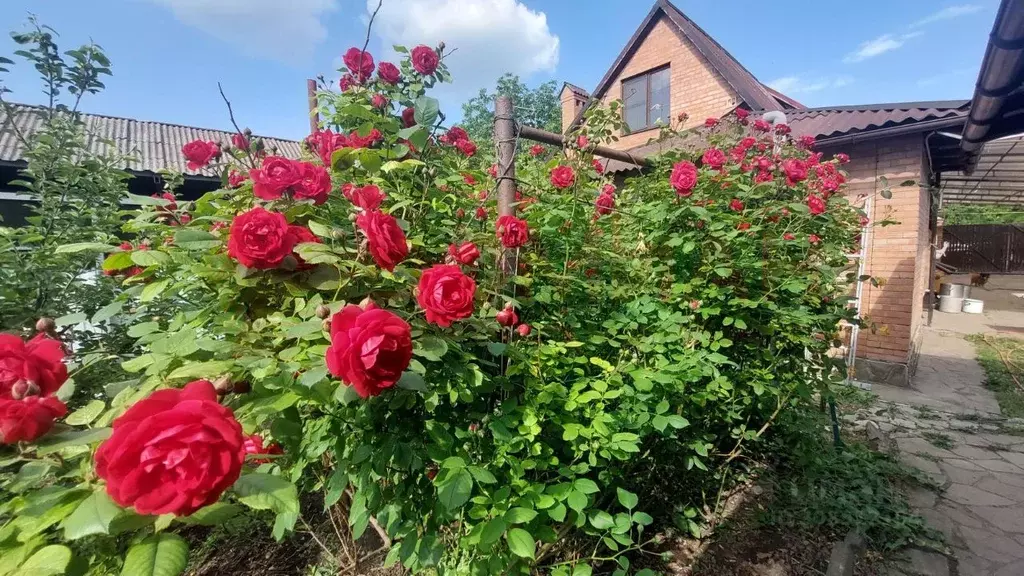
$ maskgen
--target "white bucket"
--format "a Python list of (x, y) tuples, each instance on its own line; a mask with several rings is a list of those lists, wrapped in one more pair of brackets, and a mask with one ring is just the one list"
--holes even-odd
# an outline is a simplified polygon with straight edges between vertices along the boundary
[(966, 313), (977, 314), (981, 314), (983, 311), (984, 301), (977, 299), (965, 298), (963, 301), (963, 305), (962, 310)]
[(939, 311), (947, 313), (959, 313), (962, 311), (964, 298), (945, 296), (940, 295), (939, 306)]

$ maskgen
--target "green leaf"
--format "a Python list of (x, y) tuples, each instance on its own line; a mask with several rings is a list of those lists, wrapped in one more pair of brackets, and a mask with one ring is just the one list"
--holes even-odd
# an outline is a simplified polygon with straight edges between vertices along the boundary
[(417, 355), (433, 361), (439, 361), (448, 352), (448, 345), (444, 340), (438, 337), (429, 335), (419, 338), (414, 345), (414, 353)]
[(505, 535), (508, 542), (509, 548), (515, 555), (524, 558), (533, 558), (535, 554), (535, 541), (528, 531), (519, 528), (513, 528)]
[(287, 512), (298, 512), (299, 508), (297, 490), (294, 484), (279, 476), (263, 473), (243, 474), (232, 488), (241, 502), (256, 510), (271, 510), (278, 513)]
[(68, 547), (61, 545), (49, 545), (38, 550), (22, 564), (16, 573), (17, 576), (55, 576), (64, 574), (72, 558), (72, 552)]
[(533, 510), (521, 507), (514, 507), (507, 511), (504, 516), (505, 522), (509, 524), (521, 524), (530, 522), (537, 516), (537, 512)]
[(637, 495), (621, 488), (617, 488), (617, 495), (619, 503), (627, 509), (632, 510), (638, 503), (638, 499)]
[(76, 253), (86, 251), (100, 253), (105, 253), (115, 250), (115, 247), (103, 243), (87, 242), (75, 243), (58, 246), (53, 252), (58, 254), (67, 253)]
[(495, 356), (499, 356), (503, 355), (508, 345), (498, 342), (492, 342), (487, 344), (487, 348), (490, 353)]
[(492, 484), (497, 482), (497, 480), (493, 474), (486, 469), (476, 466), (469, 466), (468, 469), (477, 483), (484, 484)]
[(59, 327), (76, 325), (85, 322), (88, 318), (84, 312), (78, 312), (59, 317), (55, 321), (56, 325)]
[(887, 200), (892, 198), (893, 195), (891, 189), (886, 188), (886, 189), (881, 190), (880, 194), (882, 198)]
[(36, 450), (36, 455), (46, 455), (70, 447), (98, 443), (108, 438), (112, 432), (110, 428), (96, 428), (87, 430), (71, 430), (55, 434), (46, 435), (37, 445)]
[(599, 492), (599, 489), (596, 483), (589, 479), (585, 478), (576, 479), (573, 484), (574, 488), (585, 494), (593, 494)]
[(75, 426), (84, 426), (90, 423), (102, 412), (105, 407), (105, 403), (101, 400), (92, 400), (85, 406), (77, 410), (66, 417), (65, 422), (70, 425)]
[(140, 301), (145, 302), (151, 301), (161, 294), (166, 289), (170, 283), (170, 279), (164, 279), (146, 285), (143, 289), (140, 295)]
[(129, 337), (137, 338), (158, 331), (160, 328), (159, 323), (155, 322), (142, 322), (144, 323), (137, 324), (128, 329), (127, 333)]
[(161, 197), (155, 197), (139, 195), (128, 193), (124, 199), (122, 199), (122, 203), (129, 205), (140, 206), (166, 206), (170, 204), (170, 201)]
[(174, 244), (179, 247), (188, 250), (204, 250), (216, 247), (222, 244), (222, 240), (210, 233), (202, 230), (194, 229), (183, 229), (175, 233), (174, 238)]
[(481, 544), (488, 545), (492, 544), (500, 539), (507, 527), (503, 519), (501, 518), (494, 518), (487, 523), (482, 530), (480, 540)]
[(308, 388), (311, 388), (326, 378), (328, 374), (327, 366), (318, 366), (302, 373), (299, 379), (299, 384)]
[(112, 501), (105, 491), (97, 490), (84, 500), (77, 507), (63, 523), (65, 540), (73, 540), (95, 534), (109, 534), (111, 522), (124, 511)]
[(472, 491), (473, 483), (473, 478), (469, 471), (465, 469), (460, 469), (446, 475), (444, 483), (438, 486), (439, 490), (438, 495), (443, 506), (449, 511), (457, 509), (463, 505), (468, 501)]
[(177, 576), (183, 573), (187, 565), (188, 553), (188, 546), (185, 540), (173, 533), (163, 532), (148, 537), (130, 548), (125, 557), (121, 576)]
[(436, 123), (439, 112), (439, 103), (437, 99), (427, 96), (420, 96), (414, 103), (415, 112), (414, 113), (414, 119), (419, 126), (431, 127)]
[(133, 263), (130, 252), (117, 252), (105, 258), (102, 264), (102, 269), (107, 271), (116, 270), (121, 270), (133, 266)]
[(554, 520), (561, 523), (565, 519), (567, 512), (566, 506), (560, 503), (547, 510), (548, 515)]
[(121, 312), (124, 304), (122, 301), (113, 301), (100, 309), (94, 314), (91, 320), (92, 324), (99, 324), (113, 317)]
[(216, 502), (198, 510), (189, 516), (178, 517), (177, 520), (183, 523), (192, 525), (213, 526), (221, 524), (230, 519), (238, 515), (242, 509), (238, 506), (234, 504), (223, 502)]
[(159, 265), (168, 262), (170, 258), (169, 255), (163, 252), (152, 250), (139, 250), (131, 252), (131, 258), (132, 262), (140, 266), (146, 267), (150, 266)]
[(581, 564), (576, 565), (573, 569), (572, 576), (592, 576), (592, 568), (587, 564)]
[(409, 390), (420, 391), (426, 391), (427, 389), (426, 383), (422, 375), (406, 370), (397, 382), (398, 387)]
[(606, 530), (612, 528), (615, 524), (613, 517), (608, 513), (604, 511), (596, 511), (590, 514), (590, 522), (593, 527), (599, 530)]
[(170, 380), (177, 379), (215, 378), (231, 370), (235, 365), (234, 361), (228, 360), (223, 360), (219, 361), (195, 362), (190, 362), (172, 371), (166, 378)]
[(576, 490), (572, 490), (568, 495), (567, 502), (570, 508), (578, 512), (582, 511), (586, 507), (588, 500), (585, 494)]

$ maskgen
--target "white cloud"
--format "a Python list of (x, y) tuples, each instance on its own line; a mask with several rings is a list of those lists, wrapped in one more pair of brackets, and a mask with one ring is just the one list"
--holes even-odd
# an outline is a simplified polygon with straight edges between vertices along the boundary
[(804, 94), (843, 87), (852, 83), (853, 79), (848, 76), (808, 78), (793, 75), (775, 79), (767, 84), (772, 88), (787, 95)]
[(922, 32), (913, 32), (897, 36), (892, 34), (885, 34), (877, 38), (865, 42), (860, 45), (858, 49), (844, 57), (844, 63), (857, 63), (900, 48), (909, 40), (922, 35)]
[(153, 3), (169, 8), (178, 20), (243, 49), (249, 53), (289, 63), (304, 63), (312, 57), (315, 47), (327, 37), (327, 30), (321, 21), (329, 13), (337, 8), (337, 0), (148, 0)]
[(964, 5), (955, 5), (944, 8), (912, 23), (910, 27), (918, 27), (927, 25), (935, 22), (952, 19), (977, 12), (981, 10), (983, 6), (970, 4)]
[[(449, 104), (458, 104), (482, 87), (492, 88), (495, 80), (505, 71), (524, 77), (540, 72), (554, 72), (559, 60), (559, 38), (550, 31), (545, 13), (531, 10), (518, 0), (385, 0), (373, 24), (373, 33), (388, 45), (399, 44), (411, 47), (420, 43), (434, 46), (443, 41), (447, 50), (456, 49), (445, 61), (454, 77), (454, 83), (447, 87), (438, 86), (442, 96), (447, 95), (459, 100)], [(377, 5), (377, 0), (367, 0), (367, 9), (370, 13)]]

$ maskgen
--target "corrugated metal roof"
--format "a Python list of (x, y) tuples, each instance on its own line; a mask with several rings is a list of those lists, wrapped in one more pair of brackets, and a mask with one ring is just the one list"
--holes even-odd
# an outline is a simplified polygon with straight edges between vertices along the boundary
[[(99, 154), (115, 152), (133, 157), (124, 167), (128, 171), (154, 173), (160, 170), (175, 170), (183, 173), (219, 176), (212, 169), (196, 173), (188, 171), (181, 149), (184, 144), (199, 139), (230, 144), (233, 132), (192, 127), (173, 124), (82, 113), (80, 118), (84, 124), (90, 151)], [(42, 125), (42, 107), (13, 103), (14, 112), (13, 117), (8, 117), (5, 111), (0, 108), (0, 161), (17, 162), (22, 160), (22, 146), (16, 135), (16, 131), (26, 135), (37, 131)], [(261, 136), (268, 149), (276, 148), (277, 154), (292, 158), (300, 158), (300, 142)]]
[(968, 100), (952, 101), (896, 103), (855, 106), (842, 106), (797, 110), (786, 110), (787, 122), (797, 136), (810, 135), (820, 140), (828, 138), (881, 128), (885, 128), (927, 120), (961, 117), (966, 117)]
[(585, 98), (589, 98), (590, 94), (584, 89), (568, 82), (564, 82), (563, 86), (568, 89), (572, 92), (580, 96)]

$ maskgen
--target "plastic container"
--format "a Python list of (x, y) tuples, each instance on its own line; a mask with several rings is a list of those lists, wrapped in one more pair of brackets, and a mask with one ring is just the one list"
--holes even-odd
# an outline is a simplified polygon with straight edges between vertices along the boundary
[(942, 283), (940, 286), (939, 296), (950, 296), (956, 298), (969, 298), (971, 294), (971, 286), (966, 284), (946, 283)]
[(976, 299), (967, 298), (963, 299), (962, 310), (964, 313), (977, 314), (983, 313), (984, 305), (984, 301)]
[(940, 295), (939, 305), (939, 309), (941, 312), (952, 313), (959, 313), (962, 311), (964, 299), (960, 297), (956, 297), (945, 295)]

